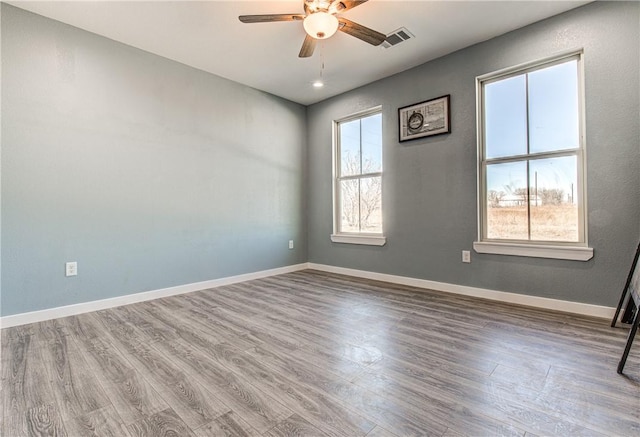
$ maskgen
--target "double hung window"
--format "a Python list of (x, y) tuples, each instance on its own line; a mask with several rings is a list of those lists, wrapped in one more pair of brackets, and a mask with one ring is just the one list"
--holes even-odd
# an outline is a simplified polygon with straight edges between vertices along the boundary
[(588, 260), (592, 255), (592, 250), (587, 248), (584, 171), (584, 162), (582, 53), (573, 53), (568, 55), (479, 77), (477, 81), (478, 98), (479, 216), (479, 242), (474, 245), (477, 251), (482, 252)]
[(331, 241), (337, 242), (378, 245), (384, 244), (382, 216), (382, 180), (383, 176), (382, 143), (382, 115), (380, 107), (336, 121), (334, 125), (334, 230)]

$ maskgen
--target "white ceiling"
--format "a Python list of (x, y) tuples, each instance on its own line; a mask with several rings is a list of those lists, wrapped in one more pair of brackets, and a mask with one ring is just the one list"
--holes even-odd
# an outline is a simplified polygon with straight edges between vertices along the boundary
[[(346, 18), (386, 34), (404, 26), (416, 37), (389, 49), (372, 46), (341, 32), (318, 44), (313, 58), (299, 59), (298, 54), (305, 35), (301, 22), (242, 24), (237, 15), (279, 13), (303, 13), (302, 0), (268, 1), (33, 1), (17, 0), (6, 2), (13, 5), (179, 62), (306, 105), (311, 104), (410, 68), (457, 50), (585, 4), (590, 1), (462, 1), (372, 0), (343, 14)], [(311, 83), (319, 78), (323, 63), (325, 88), (315, 89)]]

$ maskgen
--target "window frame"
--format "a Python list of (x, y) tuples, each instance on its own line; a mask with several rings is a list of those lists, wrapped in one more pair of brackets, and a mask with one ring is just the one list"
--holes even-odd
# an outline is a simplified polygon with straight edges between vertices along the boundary
[[(386, 238), (384, 235), (384, 220), (382, 224), (382, 230), (380, 233), (364, 232), (340, 232), (340, 228), (342, 212), (342, 204), (340, 192), (340, 181), (347, 180), (361, 179), (369, 177), (380, 177), (382, 182), (384, 171), (384, 149), (381, 143), (381, 152), (383, 161), (382, 172), (364, 173), (342, 177), (341, 172), (340, 124), (364, 118), (378, 114), (382, 115), (382, 106), (380, 105), (350, 115), (333, 121), (332, 174), (333, 229), (333, 231), (330, 237), (332, 242), (341, 243), (380, 246), (386, 245)], [(381, 120), (381, 130), (383, 130), (383, 124)]]
[[(477, 189), (478, 239), (473, 244), (474, 250), (479, 253), (483, 253), (587, 261), (593, 257), (593, 249), (588, 247), (586, 167), (584, 72), (584, 56), (583, 49), (560, 53), (549, 57), (503, 69), (476, 77), (477, 164), (477, 172), (478, 180)], [(577, 60), (579, 145), (577, 149), (559, 150), (548, 152), (529, 153), (489, 159), (485, 159), (485, 136), (484, 85), (557, 65), (574, 59)], [(577, 162), (577, 193), (575, 197), (578, 202), (578, 242), (573, 242), (520, 240), (487, 238), (487, 165), (492, 163), (529, 162), (541, 159), (558, 157), (575, 155)]]

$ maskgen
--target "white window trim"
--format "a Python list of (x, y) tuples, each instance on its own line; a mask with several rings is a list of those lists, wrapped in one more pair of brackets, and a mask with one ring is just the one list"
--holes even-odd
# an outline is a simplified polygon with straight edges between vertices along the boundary
[(337, 243), (342, 243), (362, 245), (380, 246), (384, 246), (386, 243), (386, 237), (382, 236), (379, 234), (331, 234), (331, 241)]
[[(582, 261), (587, 261), (593, 257), (593, 248), (588, 247), (587, 206), (586, 164), (585, 107), (584, 66), (583, 49), (568, 50), (549, 57), (503, 69), (476, 77), (476, 112), (477, 134), (477, 205), (478, 241), (473, 243), (474, 250), (479, 253)], [(551, 242), (509, 241), (510, 240), (498, 241), (484, 238), (486, 225), (485, 220), (486, 209), (485, 200), (485, 175), (483, 169), (484, 147), (484, 114), (482, 85), (487, 81), (518, 74), (525, 70), (546, 64), (558, 63), (570, 57), (578, 57), (578, 65), (580, 145), (576, 155), (580, 166), (578, 173), (580, 211), (580, 220), (579, 227), (580, 241), (575, 243), (568, 243), (560, 242), (556, 244)]]
[(558, 259), (580, 261), (587, 261), (593, 258), (593, 249), (589, 247), (577, 246), (560, 246), (526, 243), (496, 242), (488, 242), (473, 242), (473, 248), (477, 253), (507, 255), (530, 257)]
[[(333, 232), (330, 236), (332, 242), (349, 244), (379, 246), (383, 246), (387, 243), (384, 234), (384, 228), (382, 233), (343, 233), (339, 232), (340, 215), (340, 210), (338, 202), (340, 198), (338, 192), (339, 188), (338, 179), (340, 161), (339, 148), (339, 131), (338, 127), (339, 123), (353, 120), (380, 113), (382, 113), (382, 106), (381, 105), (349, 115), (345, 117), (333, 121), (333, 129), (332, 136), (334, 142), (332, 148), (332, 186)], [(383, 176), (384, 169), (379, 175)]]

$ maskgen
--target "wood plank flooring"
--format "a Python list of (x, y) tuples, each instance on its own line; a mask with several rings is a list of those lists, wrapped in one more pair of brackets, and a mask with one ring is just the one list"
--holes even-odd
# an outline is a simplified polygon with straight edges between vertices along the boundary
[(609, 327), (609, 321), (529, 308), (308, 270), (199, 292), (2, 330), (2, 436), (33, 436), (336, 436), (400, 437), (409, 436), (640, 436), (640, 347), (633, 348), (622, 376), (615, 370), (626, 339), (627, 329)]

